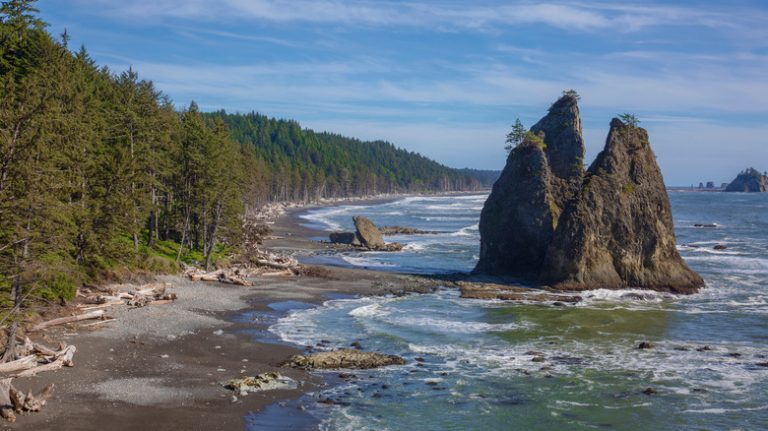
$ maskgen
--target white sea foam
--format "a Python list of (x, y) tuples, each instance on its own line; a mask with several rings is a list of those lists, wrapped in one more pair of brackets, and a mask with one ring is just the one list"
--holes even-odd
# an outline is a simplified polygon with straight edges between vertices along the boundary
[[(384, 262), (377, 260), (365, 257), (356, 256), (352, 256), (344, 255), (346, 256), (341, 256), (342, 260), (354, 266), (374, 268), (394, 268), (398, 266), (396, 264), (388, 262)], [(373, 255), (373, 252), (368, 254)]]
[(474, 236), (479, 229), (479, 224), (475, 224), (468, 226), (464, 227), (457, 231), (450, 234), (450, 236)]

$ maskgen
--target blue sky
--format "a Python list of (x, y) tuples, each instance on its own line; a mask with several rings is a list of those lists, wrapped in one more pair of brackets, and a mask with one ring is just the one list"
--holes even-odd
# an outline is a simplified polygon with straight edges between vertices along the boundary
[(574, 88), (582, 95), (581, 107), (590, 161), (603, 146), (610, 118), (625, 111), (637, 114), (648, 131), (667, 184), (684, 185), (709, 180), (725, 183), (747, 166), (768, 169), (768, 4), (757, 1), (608, 2), (591, 0), (567, 2), (490, 1), (240, 0), (41, 0), (37, 4), (54, 35), (67, 28), (74, 48), (83, 43), (97, 62), (118, 72), (132, 66), (145, 78), (152, 80), (181, 107), (194, 99), (204, 110), (257, 111), (272, 116), (295, 119), (306, 127), (367, 139), (384, 139), (452, 166), (497, 169), (504, 167), (504, 136), (517, 116), (530, 127), (565, 89)]

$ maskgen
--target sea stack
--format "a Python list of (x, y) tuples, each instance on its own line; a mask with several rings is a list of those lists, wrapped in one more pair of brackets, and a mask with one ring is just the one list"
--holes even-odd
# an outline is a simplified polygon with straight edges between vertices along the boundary
[(528, 137), (510, 152), (505, 166), (482, 210), (479, 227), (481, 238), (480, 258), (475, 273), (510, 276), (522, 279), (536, 278), (542, 265), (563, 207), (575, 196), (583, 174), (584, 145), (577, 96), (568, 92), (551, 106), (548, 114), (532, 127)]
[(739, 174), (725, 189), (726, 192), (764, 192), (768, 191), (768, 176), (762, 174), (754, 168), (748, 168)]
[(688, 267), (677, 251), (669, 198), (646, 131), (641, 128), (613, 118), (605, 147), (590, 167), (584, 179), (579, 196), (566, 207), (547, 253), (540, 277), (541, 282), (563, 290), (641, 288), (685, 294), (695, 293), (704, 283), (702, 278)]
[(669, 200), (660, 170), (650, 147), (647, 132), (641, 128), (614, 118), (605, 147), (585, 174), (583, 167), (584, 147), (576, 95), (566, 94), (551, 107), (548, 115), (532, 127), (527, 139), (510, 153), (505, 167), (481, 213), (480, 227), (481, 241), (480, 259), (474, 273), (511, 277), (532, 284), (545, 284), (561, 290), (614, 289), (634, 287), (679, 293), (694, 293), (704, 284), (703, 279), (689, 268), (677, 252)]

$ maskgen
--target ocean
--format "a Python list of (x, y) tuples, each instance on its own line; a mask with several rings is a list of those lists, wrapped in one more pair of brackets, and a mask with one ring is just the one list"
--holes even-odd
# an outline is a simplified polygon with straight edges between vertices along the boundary
[[(432, 294), (395, 297), (348, 298), (329, 300), (319, 307), (295, 310), (275, 322), (269, 330), (284, 342), (303, 347), (325, 340), (330, 348), (344, 348), (357, 341), (367, 350), (400, 355), (408, 361), (408, 365), (353, 373), (357, 378), (324, 389), (313, 396), (341, 401), (333, 406), (307, 402), (308, 412), (327, 430), (757, 430), (768, 429), (768, 194), (670, 192), (679, 250), (690, 266), (703, 276), (707, 285), (700, 293), (684, 297), (638, 290), (584, 292), (584, 302), (570, 307), (461, 299), (456, 290), (442, 289)], [(322, 231), (353, 230), (351, 215), (365, 215), (381, 226), (398, 225), (442, 232), (434, 235), (393, 236), (385, 239), (408, 244), (401, 253), (358, 252), (321, 254), (301, 257), (306, 261), (426, 274), (470, 271), (477, 261), (479, 245), (478, 220), (486, 194), (444, 197), (410, 197), (379, 205), (345, 205), (310, 210), (301, 216), (308, 226)], [(654, 349), (637, 349), (642, 341), (653, 343)], [(716, 227), (693, 227), (697, 224), (712, 224)]]

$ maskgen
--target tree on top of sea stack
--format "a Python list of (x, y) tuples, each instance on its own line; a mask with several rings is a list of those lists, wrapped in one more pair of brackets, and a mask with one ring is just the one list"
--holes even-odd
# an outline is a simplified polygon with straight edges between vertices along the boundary
[(563, 290), (614, 289), (633, 287), (680, 293), (694, 293), (704, 285), (703, 279), (688, 267), (677, 251), (669, 200), (660, 170), (650, 146), (647, 132), (638, 126), (639, 120), (632, 113), (613, 120), (605, 148), (585, 174), (583, 167), (584, 146), (576, 92), (568, 91), (551, 106), (547, 115), (531, 128), (524, 141), (510, 152), (506, 165), (483, 208), (479, 224), (481, 239), (480, 257), (474, 273), (511, 277), (521, 281), (547, 284)]
[(687, 294), (695, 292), (704, 285), (703, 279), (688, 267), (677, 251), (669, 198), (654, 154), (651, 148), (646, 130), (618, 119), (613, 119), (605, 147), (590, 167), (584, 180), (580, 195), (565, 209), (547, 254), (541, 274), (541, 281), (559, 289), (578, 290), (602, 288), (616, 289), (633, 287)]
[(535, 280), (563, 208), (576, 195), (583, 173), (584, 146), (577, 94), (570, 90), (552, 104), (547, 115), (537, 122), (530, 131), (523, 133), (524, 127), (520, 124), (520, 136), (514, 136), (518, 143), (510, 152), (505, 166), (482, 210), (479, 226), (481, 241), (480, 259), (475, 269), (475, 273), (510, 276), (525, 280)]

